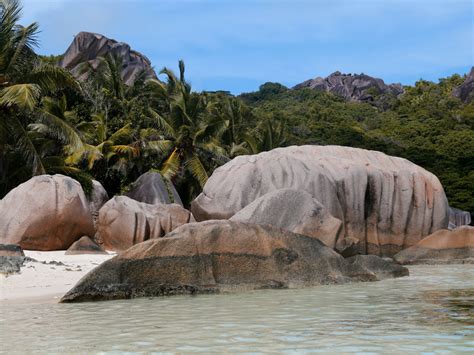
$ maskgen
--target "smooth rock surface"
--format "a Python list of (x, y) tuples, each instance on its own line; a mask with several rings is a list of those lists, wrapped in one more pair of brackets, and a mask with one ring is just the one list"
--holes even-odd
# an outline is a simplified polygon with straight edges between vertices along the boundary
[[(96, 268), (86, 276), (62, 298), (62, 302), (73, 302), (182, 294), (213, 293), (264, 288), (288, 288), (357, 281), (370, 281), (378, 278), (379, 269), (388, 270), (387, 262), (381, 259), (375, 270), (364, 271), (357, 263), (349, 263), (342, 257), (317, 239), (296, 234), (267, 226), (228, 221), (207, 221), (200, 223), (193, 223), (182, 226), (163, 238), (151, 240), (136, 245)], [(399, 276), (404, 268), (398, 265), (392, 276)]]
[(71, 245), (68, 249), (65, 254), (68, 255), (93, 254), (107, 254), (107, 252), (103, 250), (103, 249), (87, 236), (84, 236)]
[(386, 94), (398, 96), (404, 92), (403, 87), (399, 84), (385, 84), (383, 80), (363, 74), (343, 74), (339, 72), (335, 72), (325, 78), (319, 77), (308, 80), (295, 86), (294, 89), (307, 88), (315, 90), (329, 92), (342, 97), (347, 100), (352, 101), (359, 101), (364, 102), (373, 100), (375, 95)]
[(178, 193), (172, 183), (164, 180), (160, 173), (148, 172), (139, 177), (133, 184), (130, 190), (125, 195), (135, 200), (149, 204), (168, 204), (175, 203), (181, 205), (183, 205)]
[(308, 193), (302, 190), (286, 189), (281, 189), (270, 192), (252, 202), (230, 218), (230, 220), (257, 224), (269, 225), (278, 228), (282, 228), (291, 232), (300, 234), (316, 238), (320, 240), (326, 245), (334, 249), (336, 245), (342, 249), (345, 245), (343, 239), (338, 240), (342, 225), (342, 221), (332, 216), (324, 206), (323, 206)]
[(65, 250), (73, 243), (83, 235), (93, 236), (95, 231), (89, 205), (79, 182), (69, 177), (57, 174), (59, 175), (43, 175), (34, 177), (9, 192), (0, 203), (0, 243), (20, 245), (23, 249), (48, 251), (53, 250)]
[(415, 264), (460, 263), (474, 263), (474, 227), (466, 226), (462, 226), (450, 231), (448, 230), (440, 230), (428, 236), (415, 245), (400, 252), (394, 256), (394, 259), (401, 264)]
[(277, 190), (288, 188), (305, 191), (322, 204), (334, 217), (344, 222), (340, 238), (355, 238), (360, 240), (360, 246), (362, 254), (371, 254), (392, 256), (401, 250), (414, 245), (424, 237), (440, 229), (448, 228), (449, 207), (443, 188), (436, 176), (405, 159), (389, 156), (380, 152), (340, 146), (294, 146), (276, 149), (256, 155), (236, 157), (230, 162), (216, 169), (205, 185), (203, 191), (192, 203), (191, 210), (197, 221), (212, 219), (228, 219), (260, 197)]
[(110, 200), (100, 209), (97, 224), (97, 239), (104, 249), (119, 251), (127, 249), (135, 244), (140, 243), (149, 239), (159, 238), (176, 228), (193, 220), (192, 214), (181, 206), (176, 204), (148, 204), (137, 201), (126, 196), (116, 196)]
[(156, 77), (151, 65), (150, 60), (140, 53), (132, 50), (128, 44), (110, 39), (100, 34), (85, 32), (80, 32), (75, 36), (73, 41), (66, 51), (59, 65), (71, 71), (80, 80), (87, 78), (87, 73), (81, 74), (78, 70), (79, 65), (85, 62), (89, 62), (94, 68), (99, 64), (98, 57), (104, 57), (110, 54), (122, 58), (122, 70), (121, 75), (126, 85), (130, 85), (134, 82), (139, 74), (144, 71), (147, 73), (147, 77)]

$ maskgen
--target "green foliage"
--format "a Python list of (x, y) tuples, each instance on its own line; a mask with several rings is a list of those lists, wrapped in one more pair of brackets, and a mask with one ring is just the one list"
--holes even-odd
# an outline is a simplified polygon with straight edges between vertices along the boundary
[(436, 83), (420, 80), (412, 87), (405, 87), (405, 93), (393, 101), (387, 110), (381, 110), (369, 104), (347, 102), (330, 94), (304, 89), (269, 93), (266, 89), (254, 93), (244, 94), (240, 97), (253, 108), (253, 114), (259, 118), (272, 117), (273, 122), (277, 116), (287, 123), (286, 145), (318, 144), (336, 144), (382, 151), (392, 155), (404, 157), (429, 170), (439, 177), (446, 191), (450, 204), (454, 207), (474, 212), (474, 102), (464, 104), (452, 94), (453, 88), (461, 84), (464, 79), (458, 75), (453, 75)]
[(17, 0), (0, 0), (0, 198), (17, 185), (35, 175), (49, 173), (67, 174), (80, 181), (88, 195), (92, 190), (92, 178), (101, 182), (111, 196), (120, 193), (146, 171), (157, 171), (175, 185), (184, 203), (188, 204), (200, 191), (213, 170), (239, 154), (253, 154), (287, 145), (319, 144), (343, 145), (382, 151), (391, 155), (404, 157), (429, 170), (441, 179), (451, 206), (474, 212), (474, 102), (464, 104), (452, 95), (453, 88), (461, 84), (464, 79), (457, 74), (435, 83), (421, 80), (399, 97), (385, 97), (375, 89), (367, 91), (375, 100), (370, 103), (345, 102), (342, 98), (307, 88), (292, 90), (278, 83), (265, 83), (255, 92), (234, 97), (225, 91), (195, 93), (185, 79), (185, 64), (180, 60), (178, 76), (166, 67), (159, 73), (163, 79), (147, 79), (145, 73), (140, 74), (132, 85), (126, 85), (121, 75), (122, 58), (109, 55), (99, 59), (97, 67), (85, 62), (80, 70), (86, 79), (78, 83), (67, 71), (56, 66), (62, 56), (37, 56), (34, 52), (37, 42), (38, 25), (34, 23), (25, 27), (18, 25), (21, 7)]

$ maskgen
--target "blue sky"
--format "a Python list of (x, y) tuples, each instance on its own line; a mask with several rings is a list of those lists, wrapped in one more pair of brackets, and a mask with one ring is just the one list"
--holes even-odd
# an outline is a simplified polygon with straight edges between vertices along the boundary
[(23, 0), (23, 24), (38, 21), (42, 31), (40, 35), (41, 46), (38, 52), (42, 54), (59, 54), (64, 52), (77, 32), (84, 31), (96, 32), (130, 44), (132, 48), (146, 55), (158, 72), (164, 66), (177, 70), (177, 61), (184, 58), (188, 78), (196, 90), (212, 90), (223, 89), (238, 93), (256, 90), (264, 81), (275, 81), (291, 86), (310, 78), (328, 75), (337, 70), (348, 73), (364, 73), (381, 78), (388, 82), (412, 84), (420, 78), (434, 80), (455, 73), (465, 74), (474, 63), (474, 0), (252, 0), (154, 0)]

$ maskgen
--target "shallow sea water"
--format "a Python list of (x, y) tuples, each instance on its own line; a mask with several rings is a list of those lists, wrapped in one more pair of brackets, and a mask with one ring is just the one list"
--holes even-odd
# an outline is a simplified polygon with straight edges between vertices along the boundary
[(328, 286), (294, 290), (261, 290), (237, 294), (219, 295), (184, 296), (74, 304), (19, 304), (9, 303), (0, 305), (0, 352), (83, 353), (193, 352), (218, 353), (240, 352), (329, 353), (474, 353), (474, 265), (445, 265), (441, 266), (410, 266), (411, 277), (378, 282)]

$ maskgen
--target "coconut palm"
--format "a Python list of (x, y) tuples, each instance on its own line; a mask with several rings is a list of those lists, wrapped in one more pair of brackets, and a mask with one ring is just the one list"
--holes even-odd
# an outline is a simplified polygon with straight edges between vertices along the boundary
[(184, 78), (185, 69), (184, 62), (179, 61), (179, 79), (169, 68), (165, 68), (159, 73), (166, 75), (167, 83), (154, 79), (148, 80), (148, 86), (151, 91), (158, 99), (162, 99), (166, 104), (164, 112), (160, 113), (154, 110), (150, 110), (156, 126), (162, 133), (162, 138), (150, 143), (166, 157), (161, 167), (160, 171), (163, 176), (176, 182), (177, 178), (190, 174), (202, 187), (208, 179), (208, 172), (212, 166), (218, 165), (220, 160), (225, 159), (225, 150), (220, 144), (220, 138), (228, 126), (228, 122), (212, 113), (214, 103), (209, 96), (192, 92), (190, 84)]
[[(18, 24), (21, 12), (21, 7), (18, 0), (0, 0), (0, 143), (0, 164), (3, 174), (1, 183), (5, 186), (7, 177), (7, 168), (13, 165), (7, 162), (9, 156), (16, 161), (19, 155), (25, 163), (31, 174), (36, 175), (45, 173), (57, 164), (57, 158), (52, 165), (51, 159), (46, 159), (48, 150), (44, 150), (44, 144), (43, 139), (38, 132), (30, 132), (28, 128), (29, 124), (34, 123), (39, 116), (37, 110), (38, 105), (41, 95), (67, 86), (78, 88), (77, 84), (73, 77), (63, 69), (49, 65), (40, 64), (33, 50), (37, 45), (38, 24), (34, 23), (26, 27)], [(51, 127), (51, 131), (55, 130), (55, 135), (65, 137), (69, 135), (70, 131), (61, 131), (64, 126), (58, 124)], [(71, 141), (75, 137), (68, 137)], [(42, 121), (47, 122), (46, 117)]]

